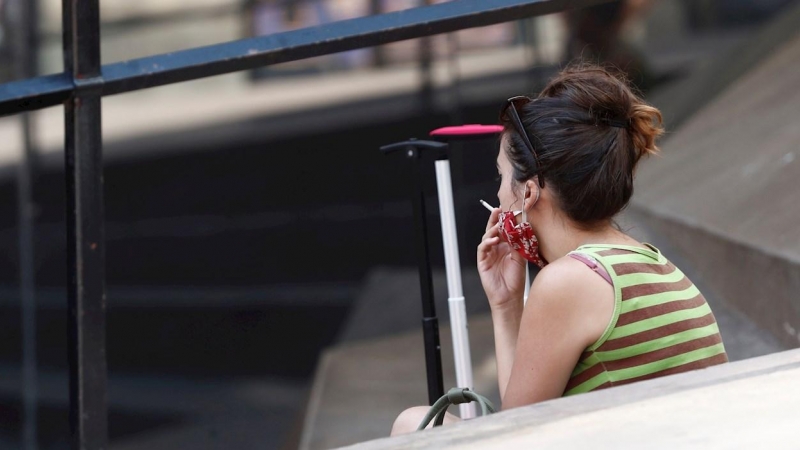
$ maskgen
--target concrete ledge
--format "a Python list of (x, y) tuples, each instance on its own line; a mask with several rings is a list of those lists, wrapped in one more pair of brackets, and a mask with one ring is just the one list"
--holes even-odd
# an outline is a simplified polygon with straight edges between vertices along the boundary
[(356, 450), (435, 448), (439, 449), (576, 448), (616, 449), (623, 448), (671, 449), (676, 448), (796, 448), (797, 403), (800, 399), (797, 381), (800, 377), (800, 350), (793, 350), (706, 369), (552, 401), (498, 413), (494, 415), (433, 430), (358, 444), (346, 448)]

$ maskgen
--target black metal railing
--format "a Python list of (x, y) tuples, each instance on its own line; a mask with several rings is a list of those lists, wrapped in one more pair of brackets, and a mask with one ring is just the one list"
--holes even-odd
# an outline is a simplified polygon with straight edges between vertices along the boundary
[(315, 27), (137, 59), (101, 66), (99, 0), (63, 0), (63, 31), (64, 73), (25, 79), (0, 85), (0, 115), (16, 114), (62, 104), (65, 108), (65, 151), (67, 203), (70, 417), (73, 449), (107, 449), (106, 314), (101, 99), (106, 96), (334, 53), (553, 13), (607, 2), (612, 0), (459, 0), (396, 12), (342, 21)]

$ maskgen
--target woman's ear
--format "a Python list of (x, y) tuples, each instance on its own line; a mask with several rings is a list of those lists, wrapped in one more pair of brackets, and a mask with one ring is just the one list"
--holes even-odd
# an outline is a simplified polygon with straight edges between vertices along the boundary
[(530, 210), (537, 204), (541, 194), (541, 189), (538, 184), (538, 177), (534, 177), (531, 179), (526, 181), (525, 188), (525, 197), (523, 201), (525, 210)]

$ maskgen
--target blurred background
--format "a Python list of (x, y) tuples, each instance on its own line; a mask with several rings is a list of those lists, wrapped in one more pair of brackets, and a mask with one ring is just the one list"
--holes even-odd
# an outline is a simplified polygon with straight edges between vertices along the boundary
[[(420, 335), (409, 168), (405, 160), (381, 155), (377, 147), (412, 137), (422, 138), (435, 127), (465, 123), (495, 123), (501, 102), (513, 95), (535, 93), (558, 69), (576, 58), (613, 64), (664, 112), (672, 136), (696, 114), (796, 34), (797, 0), (625, 0), (591, 8), (339, 54), (105, 98), (103, 104), (108, 311), (109, 424), (112, 448), (323, 448), (386, 435), (392, 422), (380, 424), (413, 402), (390, 404), (383, 416), (347, 409), (344, 387), (331, 379), (353, 380), (346, 372), (330, 373), (335, 357), (351, 370), (394, 349), (416, 355), (409, 367), (422, 368), (422, 342), (400, 349), (387, 336)], [(102, 0), (102, 62), (114, 62), (430, 4), (431, 0)], [(35, 295), (38, 386), (38, 448), (60, 449), (69, 447), (67, 369), (64, 138), (62, 107), (32, 113)], [(0, 118), (0, 407), (0, 448), (21, 448), (21, 338), (16, 170), (24, 147), (19, 117)], [(452, 160), (462, 266), (471, 317), (485, 317), (487, 309), (474, 268), (474, 250), (487, 220), (477, 198), (495, 203), (495, 141), (455, 145)], [(0, 82), (18, 79), (19, 65), (34, 62), (40, 75), (62, 71), (61, 2), (56, 0), (0, 0)], [(755, 356), (795, 345), (722, 297), (714, 311), (727, 324), (735, 358)], [(669, 253), (670, 237), (682, 232), (660, 228), (640, 209), (632, 208), (630, 225), (679, 261), (682, 249)], [(432, 210), (431, 238), (439, 316), (447, 320), (438, 214)], [(22, 55), (18, 50), (21, 4), (38, 1), (35, 42)], [(714, 293), (715, 274), (699, 270), (691, 277)], [(416, 402), (425, 402), (424, 372), (412, 386)], [(333, 385), (343, 396), (327, 400), (324, 391)], [(473, 360), (487, 371), (491, 379), (491, 361)]]

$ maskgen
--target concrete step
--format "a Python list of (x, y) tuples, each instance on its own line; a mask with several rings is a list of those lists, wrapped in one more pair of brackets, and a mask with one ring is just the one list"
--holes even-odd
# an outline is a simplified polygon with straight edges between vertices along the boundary
[(422, 432), (367, 442), (346, 448), (355, 450), (402, 449), (493, 449), (528, 448), (584, 449), (588, 446), (598, 449), (704, 449), (757, 448), (796, 449), (797, 403), (800, 399), (800, 389), (796, 388), (800, 370), (800, 350), (792, 350), (668, 377), (661, 378), (500, 412), (493, 415)]

